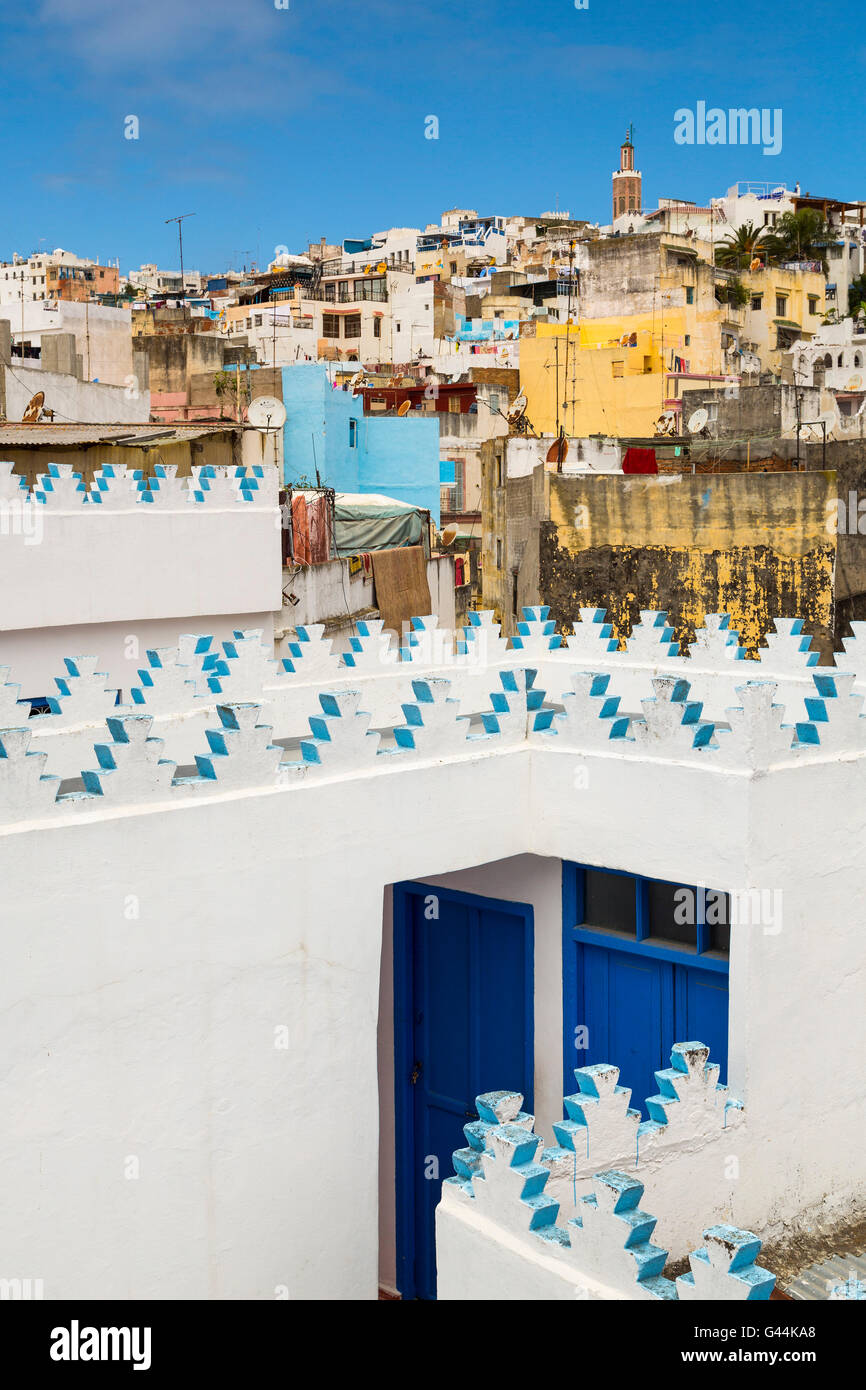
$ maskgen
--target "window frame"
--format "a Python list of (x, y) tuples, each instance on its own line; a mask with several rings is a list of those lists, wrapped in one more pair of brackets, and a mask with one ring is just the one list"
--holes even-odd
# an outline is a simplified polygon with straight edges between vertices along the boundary
[[(729, 974), (730, 948), (725, 953), (711, 946), (711, 925), (700, 921), (695, 924), (695, 949), (663, 945), (649, 935), (649, 884), (654, 883), (668, 884), (674, 881), (657, 879), (627, 871), (563, 860), (563, 926), (570, 939), (576, 942), (639, 954), (676, 964), (694, 966), (724, 974)], [(635, 886), (635, 935), (584, 926), (585, 916), (585, 886), (587, 870), (633, 879)], [(698, 885), (676, 883), (675, 888), (686, 888), (698, 895)], [(704, 891), (716, 893), (728, 890), (708, 888)]]

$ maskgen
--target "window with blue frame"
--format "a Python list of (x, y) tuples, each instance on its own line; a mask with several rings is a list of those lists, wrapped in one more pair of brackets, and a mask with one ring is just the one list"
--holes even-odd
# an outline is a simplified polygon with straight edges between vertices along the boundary
[(728, 1038), (728, 973), (730, 934), (730, 896), (724, 891), (663, 881), (596, 867), (567, 863), (563, 865), (563, 1000), (565, 1085), (573, 1090), (573, 1069), (602, 1062), (620, 1066), (620, 1084), (632, 1090), (631, 1105), (646, 1117), (645, 1098), (658, 1090), (654, 1073), (668, 1066), (675, 1042), (700, 1041), (710, 1045), (710, 1059), (721, 1064), (720, 1082), (726, 1082)]
[(655, 880), (620, 872), (573, 865), (575, 927), (586, 933), (613, 933), (654, 949), (682, 952), (703, 957), (713, 962), (727, 959), (730, 937), (730, 896), (722, 891)]

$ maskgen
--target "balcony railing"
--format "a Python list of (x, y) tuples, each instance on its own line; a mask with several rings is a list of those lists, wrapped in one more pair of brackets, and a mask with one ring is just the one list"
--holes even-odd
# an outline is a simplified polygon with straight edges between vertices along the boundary
[(388, 301), (388, 294), (384, 282), (379, 282), (381, 289), (374, 283), (370, 284), (371, 293), (344, 292), (340, 295), (334, 291), (329, 292), (324, 288), (302, 292), (301, 298), (318, 302), (339, 304), (384, 303)]
[(379, 265), (384, 265), (388, 271), (401, 271), (415, 275), (414, 259), (400, 261), (392, 257), (384, 256), (364, 261), (352, 259), (334, 258), (321, 262), (321, 277), (326, 278), (333, 278), (341, 276), (358, 275), (369, 273)]
[(812, 271), (820, 273), (823, 269), (821, 262), (813, 260), (794, 260), (779, 263), (778, 269), (790, 271)]

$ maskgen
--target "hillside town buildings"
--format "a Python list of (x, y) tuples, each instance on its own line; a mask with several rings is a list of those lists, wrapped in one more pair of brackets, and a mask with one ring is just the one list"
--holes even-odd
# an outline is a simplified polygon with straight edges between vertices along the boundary
[[(0, 1246), (10, 1267), (40, 1269), (48, 1298), (594, 1300), (861, 1299), (866, 1195), (863, 1074), (866, 966), (859, 910), (860, 786), (866, 756), (866, 201), (747, 181), (700, 202), (658, 197), (629, 127), (610, 181), (610, 223), (520, 205), (448, 208), (423, 225), (365, 229), (346, 208), (346, 234), (190, 272), (42, 250), (0, 261), (0, 1019), (6, 1019)], [(149, 1181), (114, 1180), (132, 1155)]]

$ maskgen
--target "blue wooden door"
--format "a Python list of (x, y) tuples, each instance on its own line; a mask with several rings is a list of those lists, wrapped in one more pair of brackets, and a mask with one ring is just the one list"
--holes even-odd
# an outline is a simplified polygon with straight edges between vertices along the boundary
[(645, 1097), (657, 1092), (653, 1071), (667, 1065), (673, 1041), (672, 1024), (671, 967), (654, 959), (631, 953), (592, 946), (582, 946), (584, 1017), (588, 1032), (587, 1063), (610, 1062), (620, 1067), (620, 1084), (632, 1089), (631, 1105), (647, 1116), (643, 1104)]
[[(443, 1178), (453, 1175), (452, 1152), (466, 1143), (462, 1127), (477, 1116), (475, 1097), (488, 1090), (519, 1089), (532, 1105), (533, 1034), (531, 909), (414, 884), (402, 897), (407, 951), (395, 953), (395, 961), (403, 957), (408, 973), (398, 969), (397, 989), (408, 990), (412, 1004), (397, 1046), (398, 1149), (397, 1156), (398, 1212), (398, 1276), (403, 1297), (436, 1298), (435, 1215)], [(401, 1092), (407, 1124), (400, 1126)], [(408, 1189), (400, 1202), (401, 1180)]]
[(609, 1062), (620, 1067), (619, 1084), (632, 1090), (630, 1105), (648, 1119), (645, 1098), (659, 1092), (654, 1072), (669, 1066), (671, 1050), (675, 1042), (698, 1040), (709, 1044), (711, 1060), (721, 1064), (720, 1081), (724, 1084), (727, 1072), (728, 974), (670, 962), (637, 947), (633, 951), (578, 944), (578, 1010), (588, 1032), (586, 1053), (576, 1054), (576, 1065)]
[(729, 994), (727, 973), (703, 970), (698, 967), (677, 966), (675, 977), (675, 1000), (678, 1012), (676, 1041), (696, 1040), (707, 1044), (710, 1049), (710, 1061), (720, 1063), (719, 1084), (727, 1084), (728, 1056), (728, 1010)]

